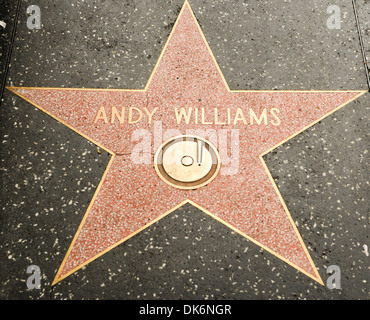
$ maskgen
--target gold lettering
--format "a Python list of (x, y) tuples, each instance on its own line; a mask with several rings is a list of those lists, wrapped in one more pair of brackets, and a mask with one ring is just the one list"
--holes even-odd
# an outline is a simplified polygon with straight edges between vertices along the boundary
[(94, 125), (97, 121), (102, 120), (105, 122), (103, 123), (108, 123), (107, 117), (104, 107), (101, 107), (98, 112), (94, 120)]
[(256, 115), (252, 109), (250, 109), (250, 124), (253, 125), (254, 120), (256, 121), (258, 125), (261, 125), (263, 119), (265, 125), (267, 125), (268, 121), (267, 120), (267, 114), (266, 109), (263, 109), (263, 111), (260, 118), (258, 119)]
[(270, 121), (272, 125), (277, 126), (279, 126), (281, 124), (281, 120), (280, 119), (276, 114), (276, 113), (280, 113), (279, 109), (275, 108), (272, 108), (270, 112), (272, 116), (276, 119), (276, 122), (273, 120)]
[[(129, 124), (132, 124), (137, 123), (142, 119), (142, 115), (143, 115), (141, 110), (135, 107), (130, 107), (129, 110)], [(132, 120), (133, 110), (136, 110), (139, 114), (139, 115), (138, 119), (134, 120)]]
[(216, 107), (214, 111), (215, 115), (215, 124), (218, 125), (224, 125), (227, 123), (225, 122), (219, 122), (218, 114), (218, 110)]
[(111, 123), (114, 123), (115, 121), (115, 117), (117, 117), (120, 123), (123, 124), (124, 122), (124, 115), (125, 109), (126, 108), (122, 107), (121, 116), (118, 112), (116, 107), (112, 107), (111, 118)]
[(146, 107), (144, 107), (144, 111), (147, 113), (148, 117), (148, 123), (151, 124), (152, 120), (152, 118), (155, 112), (157, 111), (158, 107), (154, 108), (151, 114)]
[(238, 108), (236, 113), (234, 121), (234, 125), (239, 121), (241, 120), (246, 126), (247, 122), (243, 113), (242, 109), (240, 108)]
[(202, 108), (202, 124), (214, 124), (211, 122), (206, 122), (205, 119), (205, 108)]
[(178, 112), (178, 108), (174, 108), (177, 122), (177, 124), (180, 124), (183, 116), (187, 125), (188, 123), (189, 125), (190, 117), (192, 112), (192, 108), (189, 108), (188, 113), (187, 114), (184, 107), (180, 108), (180, 112)]

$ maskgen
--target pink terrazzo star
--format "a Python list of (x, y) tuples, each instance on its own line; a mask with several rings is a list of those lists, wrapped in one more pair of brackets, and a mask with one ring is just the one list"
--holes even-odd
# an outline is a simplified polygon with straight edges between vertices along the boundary
[[(57, 88), (7, 88), (112, 154), (112, 158), (91, 202), (71, 245), (54, 280), (53, 285), (134, 235), (187, 202), (191, 203), (315, 280), (322, 284), (320, 276), (315, 267), (292, 219), (261, 156), (365, 92), (358, 91), (306, 91), (230, 91), (187, 2), (186, 1), (160, 58), (144, 90), (65, 89)], [(137, 142), (131, 136), (138, 128), (154, 132), (155, 121), (162, 121), (162, 130), (177, 129), (183, 134), (189, 129), (239, 129), (240, 151), (238, 173), (233, 175), (218, 174), (216, 178), (205, 187), (189, 191), (173, 188), (162, 181), (153, 169), (153, 162), (148, 164), (136, 164), (132, 161), (131, 154)], [(203, 108), (211, 113), (217, 108), (221, 121), (227, 122), (222, 116), (229, 112), (234, 115), (239, 107), (245, 111), (251, 109), (260, 116), (265, 108), (269, 114), (273, 108), (279, 110), (279, 123), (245, 124), (243, 120), (221, 125), (215, 124), (210, 114), (206, 120), (214, 124), (177, 123), (173, 108)], [(151, 112), (158, 107), (149, 124), (147, 113), (143, 113), (143, 120), (133, 124), (128, 124), (127, 113), (130, 106)], [(102, 114), (97, 118), (102, 107), (106, 110), (126, 108), (126, 120), (112, 122)], [(152, 141), (151, 153), (155, 152), (159, 141)]]

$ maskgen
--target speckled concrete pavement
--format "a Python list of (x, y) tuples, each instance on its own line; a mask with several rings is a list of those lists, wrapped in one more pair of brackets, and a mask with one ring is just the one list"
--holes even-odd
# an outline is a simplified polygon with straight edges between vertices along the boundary
[[(370, 1), (368, 0), (357, 0), (356, 2), (356, 6), (358, 13), (359, 22), (364, 45), (365, 52), (367, 60), (368, 62), (370, 59)], [(370, 69), (370, 66), (367, 67)]]
[[(6, 299), (276, 299), (369, 299), (369, 235), (368, 173), (366, 166), (368, 159), (367, 117), (369, 106), (369, 94), (364, 95), (267, 155), (265, 160), (273, 176), (324, 282), (328, 279), (327, 266), (338, 265), (342, 270), (341, 290), (329, 290), (247, 240), (192, 206), (186, 205), (52, 287), (51, 283), (87, 208), (109, 160), (109, 155), (36, 108), (6, 90), (1, 105), (1, 176), (2, 180), (0, 246), (0, 298)], [(343, 1), (341, 30), (331, 30), (326, 27), (328, 1), (307, 1), (302, 4), (294, 1), (237, 1), (194, 1), (189, 2), (231, 89), (252, 90), (367, 90), (367, 85), (351, 1)], [(113, 1), (97, 2), (76, 1), (61, 2), (38, 0), (42, 15), (42, 29), (28, 30), (26, 24), (26, 8), (33, 3), (23, 0), (6, 85), (11, 86), (97, 88), (144, 88), (184, 1)], [(27, 267), (33, 264), (39, 266), (43, 275), (40, 290), (27, 290)], [(358, 1), (359, 19), (369, 13), (369, 1)], [(369, 51), (368, 25), (363, 17), (362, 25), (365, 46)], [(10, 11), (6, 19), (14, 17), (15, 3), (2, 0)], [(4, 39), (10, 39), (9, 34), (1, 37), (2, 52), (6, 52)]]

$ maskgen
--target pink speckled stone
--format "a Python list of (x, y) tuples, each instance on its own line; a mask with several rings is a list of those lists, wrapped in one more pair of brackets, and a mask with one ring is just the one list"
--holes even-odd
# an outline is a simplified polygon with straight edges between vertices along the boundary
[[(55, 280), (62, 279), (136, 231), (185, 200), (191, 200), (291, 264), (314, 278), (318, 278), (318, 274), (313, 265), (259, 157), (264, 152), (357, 96), (360, 92), (234, 92), (228, 90), (189, 8), (185, 5), (162, 57), (147, 89), (140, 91), (120, 90), (16, 88), (12, 90), (112, 152), (116, 154), (96, 196)], [(147, 107), (149, 111), (159, 107), (152, 121), (162, 121), (163, 129), (179, 129), (183, 135), (187, 129), (240, 129), (240, 162), (238, 174), (230, 176), (220, 174), (207, 186), (194, 191), (186, 191), (173, 188), (161, 181), (151, 164), (134, 164), (129, 156), (136, 142), (132, 142), (131, 136), (135, 129), (147, 129), (153, 132), (154, 124), (149, 124), (145, 119), (137, 124), (93, 122), (98, 111), (103, 105), (108, 111), (112, 107)], [(264, 109), (278, 108), (281, 125), (245, 125), (240, 122), (236, 125), (176, 124), (173, 107), (197, 107), (212, 110), (217, 107), (222, 115), (229, 107), (234, 115), (237, 107), (247, 111), (250, 107), (258, 114)], [(156, 150), (152, 143), (152, 154)], [(248, 121), (249, 113), (245, 112)]]

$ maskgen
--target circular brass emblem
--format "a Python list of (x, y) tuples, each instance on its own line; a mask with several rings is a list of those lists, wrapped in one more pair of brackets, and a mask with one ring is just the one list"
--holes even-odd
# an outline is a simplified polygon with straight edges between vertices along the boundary
[(154, 163), (156, 172), (163, 181), (172, 186), (181, 189), (197, 189), (207, 184), (215, 178), (220, 168), (220, 159), (216, 148), (211, 143), (200, 137), (189, 135), (185, 135), (172, 138), (165, 142), (157, 151), (154, 158)]

